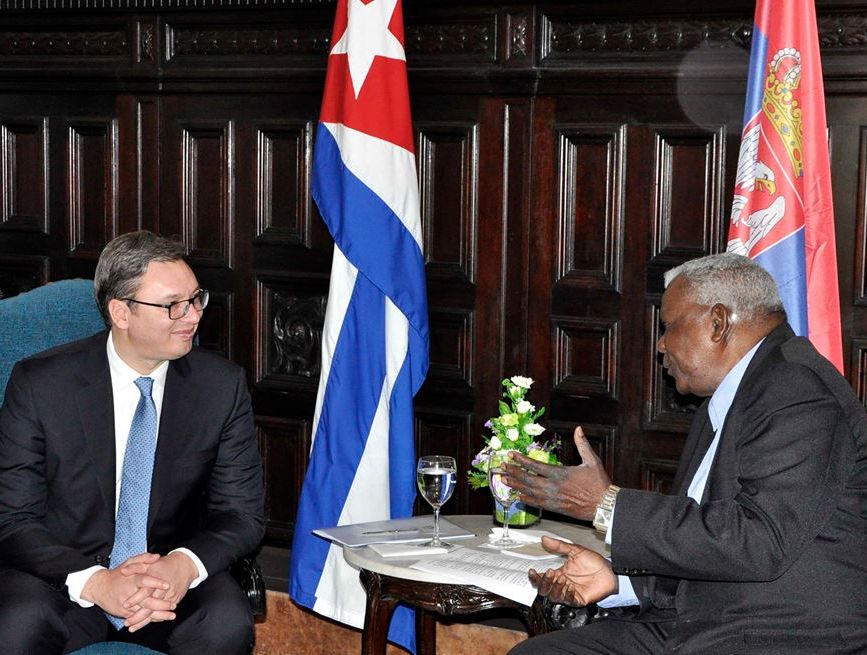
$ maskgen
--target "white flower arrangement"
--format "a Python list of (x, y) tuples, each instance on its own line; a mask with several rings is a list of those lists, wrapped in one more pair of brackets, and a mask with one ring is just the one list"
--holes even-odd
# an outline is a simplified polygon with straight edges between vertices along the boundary
[(474, 489), (488, 487), (488, 467), (491, 457), (496, 454), (501, 455), (511, 451), (516, 451), (543, 463), (560, 464), (557, 453), (560, 445), (559, 438), (544, 442), (537, 439), (546, 429), (536, 422), (546, 412), (544, 407), (538, 409), (524, 398), (534, 382), (530, 377), (514, 376), (502, 381), (506, 401), (499, 401), (499, 416), (490, 418), (484, 425), (492, 431), (491, 436), (485, 437), (487, 445), (473, 458), (468, 476), (469, 485)]

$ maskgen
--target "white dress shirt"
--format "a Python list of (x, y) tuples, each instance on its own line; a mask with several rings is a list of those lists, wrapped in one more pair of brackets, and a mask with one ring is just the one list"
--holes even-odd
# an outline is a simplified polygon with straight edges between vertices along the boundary
[[(118, 508), (124, 456), (129, 433), (136, 408), (141, 397), (141, 393), (135, 384), (135, 380), (143, 376), (122, 360), (116, 351), (110, 332), (106, 347), (112, 386), (114, 414), (116, 464), (115, 479), (115, 515)], [(81, 598), (81, 592), (89, 578), (97, 571), (106, 567), (96, 565), (86, 569), (70, 573), (65, 580), (70, 599), (83, 607), (92, 607), (92, 603)], [(157, 413), (157, 420), (159, 424), (169, 362), (165, 361), (147, 375), (154, 380), (152, 388), (152, 397)], [(182, 552), (189, 556), (195, 564), (199, 574), (189, 587), (194, 588), (207, 578), (208, 573), (200, 559), (187, 548), (179, 548), (170, 552)]]

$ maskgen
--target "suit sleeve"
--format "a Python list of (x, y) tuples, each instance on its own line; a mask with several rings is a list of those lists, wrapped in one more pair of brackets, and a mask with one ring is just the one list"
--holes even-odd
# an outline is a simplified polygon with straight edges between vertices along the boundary
[(212, 468), (207, 488), (207, 519), (203, 529), (178, 546), (187, 547), (201, 559), (209, 574), (227, 567), (256, 548), (264, 535), (264, 497), (262, 465), (257, 443), (250, 397), (241, 369), (234, 369), (236, 373), (234, 380), (233, 404), (222, 428), (216, 460)]
[(834, 509), (846, 479), (852, 439), (838, 402), (819, 378), (806, 367), (782, 361), (774, 367), (774, 374), (762, 376), (741, 388), (726, 420), (719, 449), (708, 483), (712, 493), (701, 506), (686, 496), (668, 496), (656, 493), (623, 489), (618, 496), (612, 544), (612, 560), (616, 570), (692, 579), (738, 581), (764, 581), (776, 579), (786, 571), (818, 533)]
[(47, 484), (45, 438), (34, 400), (32, 376), (28, 376), (22, 364), (16, 364), (7, 386), (4, 405), (0, 411), (0, 564), (38, 576), (58, 588), (63, 587), (66, 576), (69, 572), (88, 568), (94, 564), (94, 560), (65, 545), (50, 531), (46, 523)]

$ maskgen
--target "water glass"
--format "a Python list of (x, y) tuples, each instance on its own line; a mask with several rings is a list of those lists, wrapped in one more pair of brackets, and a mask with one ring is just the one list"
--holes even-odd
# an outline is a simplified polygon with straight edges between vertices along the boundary
[(422, 496), (434, 509), (434, 534), (432, 540), (423, 544), (421, 546), (452, 548), (451, 544), (441, 541), (439, 537), (439, 515), (441, 506), (450, 498), (454, 490), (456, 481), (456, 463), (453, 457), (437, 455), (419, 457), (417, 468), (417, 485)]

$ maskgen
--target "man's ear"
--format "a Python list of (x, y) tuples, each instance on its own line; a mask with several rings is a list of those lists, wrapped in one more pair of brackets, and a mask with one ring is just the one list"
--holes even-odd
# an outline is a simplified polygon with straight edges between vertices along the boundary
[(710, 314), (711, 312), (712, 337), (713, 342), (720, 342), (727, 339), (731, 331), (732, 325), (731, 314), (727, 308), (721, 303), (717, 303), (711, 307)]
[(127, 303), (118, 299), (113, 299), (108, 302), (107, 308), (113, 326), (123, 330), (127, 329), (129, 321), (129, 314), (131, 313), (131, 309)]

